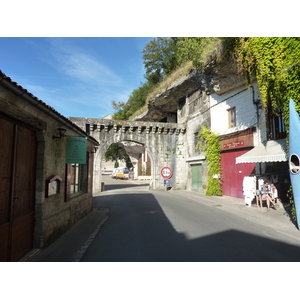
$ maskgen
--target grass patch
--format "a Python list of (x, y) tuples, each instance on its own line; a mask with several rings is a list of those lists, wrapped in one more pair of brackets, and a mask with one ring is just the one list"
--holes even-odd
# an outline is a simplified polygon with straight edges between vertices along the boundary
[(148, 104), (145, 104), (144, 106), (139, 109), (133, 114), (129, 117), (129, 120), (131, 120), (136, 117), (140, 115), (144, 112), (148, 110)]
[(151, 98), (155, 97), (156, 95), (160, 93), (173, 83), (176, 80), (187, 73), (194, 68), (192, 62), (188, 62), (181, 65), (181, 66), (168, 76), (160, 83), (154, 88), (152, 92), (149, 93), (146, 99), (146, 103), (148, 104)]
[(168, 76), (151, 91), (147, 96), (146, 100), (146, 104), (129, 117), (129, 121), (136, 117), (140, 115), (144, 112), (148, 110), (148, 104), (151, 98), (155, 97), (156, 95), (160, 93), (173, 83), (176, 80), (182, 76), (186, 74), (191, 70), (194, 69), (192, 62), (191, 61), (183, 64), (179, 67), (172, 73)]

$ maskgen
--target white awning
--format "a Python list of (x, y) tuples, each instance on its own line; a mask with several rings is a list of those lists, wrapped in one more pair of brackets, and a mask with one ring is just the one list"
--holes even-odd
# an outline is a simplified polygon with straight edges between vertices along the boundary
[(278, 162), (287, 161), (286, 152), (286, 143), (285, 139), (281, 139), (279, 140), (272, 140), (265, 142), (264, 142), (258, 146), (257, 146), (246, 153), (236, 158), (236, 164), (241, 163), (248, 163), (271, 162)]

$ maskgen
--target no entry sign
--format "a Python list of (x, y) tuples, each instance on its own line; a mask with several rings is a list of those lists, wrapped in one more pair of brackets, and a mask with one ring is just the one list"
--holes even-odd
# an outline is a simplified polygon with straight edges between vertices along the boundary
[(161, 176), (166, 179), (170, 178), (172, 175), (172, 169), (169, 167), (163, 167), (161, 170)]

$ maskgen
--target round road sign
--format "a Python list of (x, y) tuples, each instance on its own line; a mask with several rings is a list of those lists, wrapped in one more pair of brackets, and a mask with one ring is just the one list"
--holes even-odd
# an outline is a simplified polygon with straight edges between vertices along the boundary
[(172, 175), (172, 169), (169, 167), (164, 167), (160, 170), (162, 171), (160, 172), (162, 177), (166, 179), (170, 178)]

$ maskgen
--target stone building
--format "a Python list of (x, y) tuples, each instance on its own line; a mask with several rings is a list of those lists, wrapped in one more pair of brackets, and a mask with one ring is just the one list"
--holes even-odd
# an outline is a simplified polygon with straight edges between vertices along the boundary
[[(151, 161), (151, 189), (164, 189), (164, 181), (160, 173), (161, 168), (167, 166), (173, 170), (169, 188), (193, 190), (202, 193), (206, 191), (208, 178), (206, 157), (198, 148), (198, 134), (203, 125), (219, 135), (220, 139), (222, 173), (215, 176), (222, 178), (222, 191), (224, 195), (243, 198), (243, 181), (245, 176), (252, 175), (259, 175), (265, 179), (282, 177), (276, 182), (277, 186), (285, 185), (279, 196), (284, 197), (288, 183), (287, 161), (285, 155), (285, 131), (280, 113), (276, 116), (268, 113), (265, 119), (266, 112), (262, 108), (257, 83), (253, 77), (251, 87), (245, 82), (245, 78), (238, 73), (236, 64), (228, 59), (218, 63), (213, 61), (201, 70), (195, 69), (177, 79), (148, 101), (148, 110), (131, 121), (123, 121), (82, 118), (69, 118), (84, 130), (86, 123), (92, 124), (95, 129), (91, 134), (100, 144), (100, 151), (96, 158), (96, 166), (109, 145), (114, 142), (126, 144), (126, 152), (136, 159), (136, 154), (141, 153), (146, 149)], [(94, 169), (94, 184), (95, 192), (100, 185), (101, 176)], [(252, 155), (252, 150), (260, 153), (260, 146), (264, 153)], [(279, 152), (277, 156), (272, 155), (273, 147)], [(270, 139), (275, 142), (269, 144)], [(252, 156), (246, 159), (245, 155)]]
[(168, 122), (168, 116), (175, 115), (176, 122), (186, 128), (186, 134), (181, 137), (182, 148), (177, 148), (176, 155), (182, 153), (185, 159), (174, 162), (172, 167), (181, 173), (177, 175), (178, 187), (183, 186), (188, 190), (194, 190), (205, 193), (207, 178), (207, 168), (205, 155), (196, 147), (198, 141), (197, 137), (201, 127), (205, 126), (220, 136), (222, 174), (218, 174), (223, 178), (222, 185), (223, 195), (243, 198), (243, 180), (245, 176), (252, 175), (258, 176), (276, 184), (280, 198), (284, 200), (289, 184), (289, 179), (287, 161), (285, 153), (285, 139), (286, 135), (283, 121), (280, 110), (276, 116), (269, 112), (267, 113), (262, 109), (257, 83), (253, 77), (251, 87), (246, 84), (244, 77), (238, 73), (236, 64), (228, 59), (218, 63), (213, 61), (201, 70), (194, 70), (176, 80), (168, 87), (149, 101), (147, 112), (136, 118), (136, 120), (152, 122)]
[(0, 71), (0, 139), (1, 143), (0, 164), (0, 261), (16, 261), (33, 248), (43, 248), (47, 246), (60, 236), (92, 210), (92, 201), (93, 165), (95, 147), (99, 145), (97, 141), (62, 115), (27, 91)]

